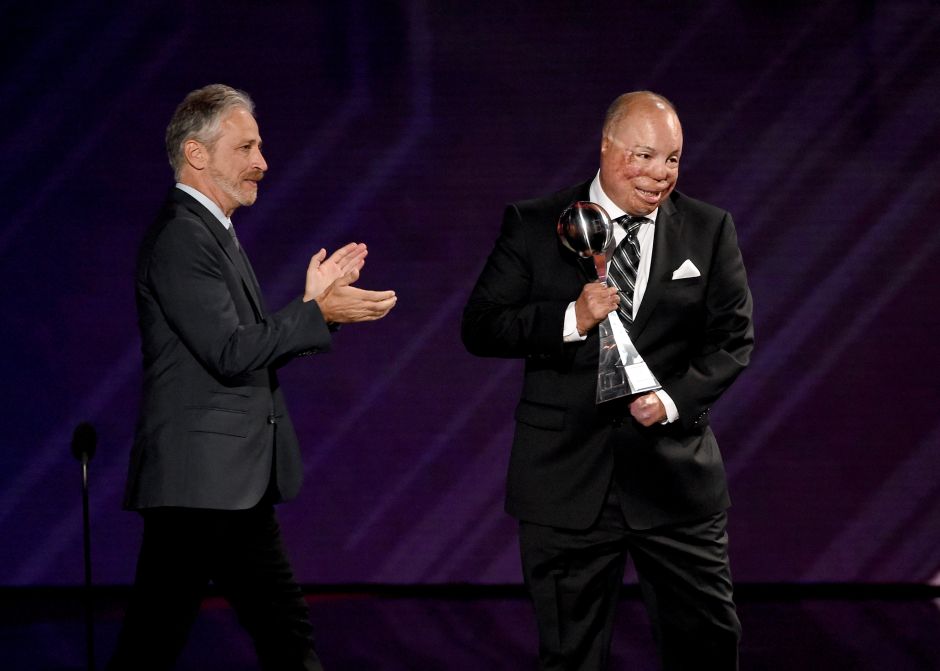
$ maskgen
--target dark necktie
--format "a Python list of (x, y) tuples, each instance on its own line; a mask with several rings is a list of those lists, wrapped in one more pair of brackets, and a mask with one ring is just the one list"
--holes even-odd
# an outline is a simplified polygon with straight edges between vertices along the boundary
[(230, 236), (235, 244), (236, 249), (240, 249), (240, 245), (236, 233), (235, 234), (234, 226), (230, 224), (226, 230), (227, 230)]
[(235, 263), (239, 266), (242, 276), (253, 291), (254, 296), (257, 298), (259, 308), (262, 312), (266, 311), (260, 287), (251, 265), (244, 251), (239, 242), (233, 225), (230, 225), (227, 230), (235, 245), (237, 252), (235, 259)]
[(638, 266), (640, 257), (640, 248), (637, 238), (637, 234), (640, 224), (650, 221), (645, 217), (640, 217), (625, 215), (614, 220), (618, 224), (622, 225), (626, 231), (626, 235), (617, 247), (612, 257), (608, 271), (608, 282), (617, 288), (620, 298), (620, 302), (617, 310), (623, 324), (627, 329), (633, 322), (633, 299)]

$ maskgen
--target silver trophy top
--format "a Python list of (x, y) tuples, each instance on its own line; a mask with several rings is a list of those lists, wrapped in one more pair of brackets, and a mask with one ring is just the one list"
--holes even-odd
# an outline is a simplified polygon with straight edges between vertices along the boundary
[(557, 224), (557, 232), (564, 246), (584, 258), (603, 255), (608, 251), (614, 240), (612, 221), (603, 207), (596, 203), (588, 201), (574, 201), (560, 215)]

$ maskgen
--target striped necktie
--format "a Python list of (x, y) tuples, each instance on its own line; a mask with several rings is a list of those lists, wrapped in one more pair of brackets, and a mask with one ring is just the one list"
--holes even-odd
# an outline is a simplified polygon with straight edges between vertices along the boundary
[(620, 298), (620, 302), (617, 310), (623, 324), (627, 329), (633, 322), (633, 299), (638, 266), (640, 257), (640, 249), (637, 237), (637, 233), (640, 225), (650, 221), (645, 217), (626, 215), (613, 220), (623, 226), (627, 233), (614, 252), (608, 271), (608, 282), (617, 288)]

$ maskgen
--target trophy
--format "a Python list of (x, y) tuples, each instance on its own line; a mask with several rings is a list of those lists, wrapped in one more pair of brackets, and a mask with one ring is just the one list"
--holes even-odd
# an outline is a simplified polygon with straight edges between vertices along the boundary
[[(661, 386), (640, 355), (619, 318), (618, 312), (613, 311), (599, 325), (600, 346), (596, 403), (656, 390)], [(607, 285), (607, 263), (615, 248), (613, 224), (607, 212), (598, 204), (587, 201), (575, 201), (563, 211), (557, 223), (557, 231), (564, 246), (582, 258), (592, 258), (600, 283)]]

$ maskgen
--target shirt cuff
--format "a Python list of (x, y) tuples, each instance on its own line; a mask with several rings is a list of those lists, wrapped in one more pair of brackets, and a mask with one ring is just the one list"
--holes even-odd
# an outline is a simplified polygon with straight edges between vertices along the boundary
[(666, 410), (667, 415), (667, 419), (660, 424), (668, 424), (677, 420), (679, 416), (678, 410), (675, 403), (664, 389), (661, 389), (654, 392), (662, 403)]
[(563, 331), (563, 341), (566, 343), (582, 341), (586, 339), (586, 335), (582, 336), (577, 329), (575, 307), (575, 303), (573, 300), (568, 306), (565, 313)]

